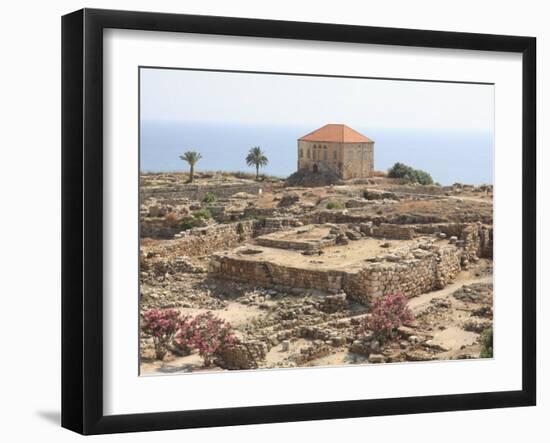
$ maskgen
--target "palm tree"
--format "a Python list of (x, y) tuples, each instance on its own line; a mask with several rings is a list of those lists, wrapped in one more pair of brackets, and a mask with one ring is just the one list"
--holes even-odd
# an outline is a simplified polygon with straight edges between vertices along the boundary
[(194, 176), (194, 168), (196, 163), (202, 158), (201, 154), (194, 151), (187, 151), (181, 156), (178, 157), (182, 160), (183, 160), (188, 163), (190, 167), (189, 178), (188, 182), (190, 183), (193, 182)]
[(256, 180), (260, 179), (259, 178), (259, 168), (268, 165), (268, 159), (262, 151), (259, 146), (255, 146), (250, 149), (248, 154), (246, 158), (246, 162), (248, 166), (256, 166)]

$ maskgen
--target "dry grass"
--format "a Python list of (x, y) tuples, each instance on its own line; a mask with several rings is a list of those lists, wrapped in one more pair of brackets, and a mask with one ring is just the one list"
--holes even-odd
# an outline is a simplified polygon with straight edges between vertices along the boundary
[(374, 170), (376, 171), (372, 171), (371, 175), (373, 176), (371, 177), (387, 177), (387, 173), (384, 171), (378, 171)]

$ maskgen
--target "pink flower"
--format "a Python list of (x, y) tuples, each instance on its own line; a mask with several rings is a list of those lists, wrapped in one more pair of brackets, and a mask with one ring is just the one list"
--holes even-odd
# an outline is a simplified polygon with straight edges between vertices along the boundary
[(404, 323), (413, 321), (414, 317), (407, 305), (407, 300), (402, 293), (391, 293), (383, 297), (379, 297), (373, 300), (371, 308), (371, 315), (367, 317), (366, 321), (362, 324), (361, 329), (367, 331), (372, 331), (379, 339), (384, 340), (393, 337), (395, 330)]

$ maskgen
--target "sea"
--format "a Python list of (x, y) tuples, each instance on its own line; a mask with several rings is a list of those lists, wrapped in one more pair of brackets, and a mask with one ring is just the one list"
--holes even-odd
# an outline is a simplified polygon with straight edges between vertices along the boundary
[[(325, 124), (321, 121), (317, 126), (305, 125), (284, 125), (230, 124), (164, 121), (144, 121), (140, 125), (140, 169), (144, 172), (168, 172), (188, 170), (188, 165), (178, 158), (185, 151), (199, 151), (202, 156), (196, 167), (196, 171), (245, 171), (254, 172), (253, 168), (247, 166), (245, 160), (248, 150), (254, 146), (260, 146), (268, 158), (270, 163), (260, 171), (273, 176), (285, 177), (296, 171), (297, 162), (297, 139)], [(492, 131), (425, 130), (398, 128), (377, 128), (366, 126), (353, 128), (375, 141), (374, 150), (375, 170), (385, 171), (395, 163), (400, 162), (430, 173), (433, 179), (443, 185), (450, 185), (457, 182), (471, 184), (493, 184), (493, 150), (494, 140)]]

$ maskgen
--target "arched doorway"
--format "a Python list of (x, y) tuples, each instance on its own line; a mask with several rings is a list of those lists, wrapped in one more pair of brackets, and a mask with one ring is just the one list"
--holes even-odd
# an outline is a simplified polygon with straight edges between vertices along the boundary
[(312, 170), (314, 173), (318, 173), (319, 172), (318, 167), (317, 163), (316, 165), (315, 163), (312, 168)]

